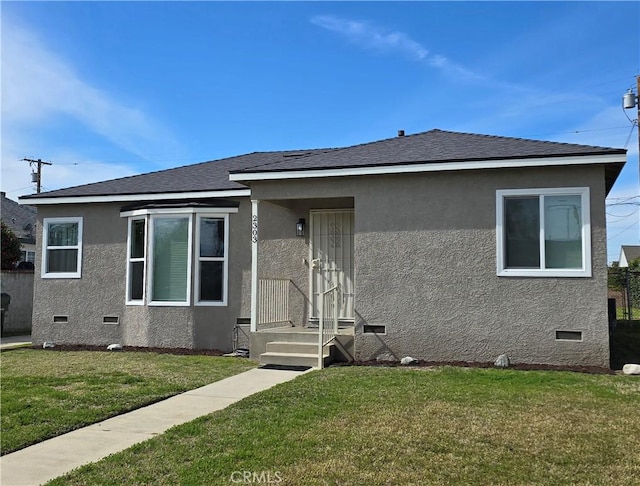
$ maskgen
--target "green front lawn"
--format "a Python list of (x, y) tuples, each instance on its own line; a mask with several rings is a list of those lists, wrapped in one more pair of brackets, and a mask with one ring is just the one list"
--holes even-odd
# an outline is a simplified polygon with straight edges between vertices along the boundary
[(458, 484), (462, 485), (551, 484), (636, 484), (640, 475), (640, 457), (637, 440), (640, 435), (640, 377), (583, 374), (567, 372), (451, 368), (421, 369), (370, 367), (337, 367), (313, 372), (243, 400), (219, 412), (172, 429), (166, 433), (52, 482), (56, 485), (148, 484), (161, 485), (230, 485), (246, 479), (284, 485), (401, 485)]
[(254, 367), (255, 363), (241, 359), (192, 355), (186, 356), (145, 352), (75, 352), (17, 349), (0, 353), (1, 393), (0, 405), (1, 425), (0, 447), (3, 454), (69, 431), (241, 372)]

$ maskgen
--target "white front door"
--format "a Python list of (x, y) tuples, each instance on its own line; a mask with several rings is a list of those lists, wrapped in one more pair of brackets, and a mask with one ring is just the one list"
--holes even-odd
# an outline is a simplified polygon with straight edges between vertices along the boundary
[(318, 295), (340, 283), (342, 293), (342, 301), (340, 307), (340, 319), (349, 320), (354, 319), (354, 264), (353, 260), (354, 240), (354, 210), (334, 210), (330, 211), (311, 211), (311, 236), (310, 240), (311, 254), (311, 260), (317, 263), (310, 265), (312, 298), (311, 318), (318, 318)]

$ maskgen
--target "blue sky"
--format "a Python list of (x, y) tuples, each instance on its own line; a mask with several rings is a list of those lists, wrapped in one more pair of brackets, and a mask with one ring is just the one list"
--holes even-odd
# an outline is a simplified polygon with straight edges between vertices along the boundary
[[(2, 131), (2, 188), (11, 199), (34, 192), (25, 156), (53, 162), (43, 169), (43, 189), (49, 190), (257, 151), (342, 146), (392, 137), (402, 128), (409, 134), (434, 128), (479, 133), (628, 148), (628, 162), (608, 200), (608, 260), (617, 260), (620, 244), (640, 244), (640, 204), (637, 133), (621, 108), (621, 98), (640, 72), (640, 4), (636, 2), (302, 2), (1, 2)], [(635, 110), (626, 110), (630, 119), (638, 118)]]

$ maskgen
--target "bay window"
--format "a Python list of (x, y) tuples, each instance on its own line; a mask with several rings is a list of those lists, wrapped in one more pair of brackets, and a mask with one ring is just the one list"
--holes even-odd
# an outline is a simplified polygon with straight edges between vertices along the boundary
[(591, 277), (590, 217), (589, 208), (589, 187), (571, 188), (500, 190), (496, 192), (497, 220), (496, 226), (497, 242), (497, 274), (503, 276)]
[(207, 208), (172, 208), (168, 209), (146, 209), (121, 212), (121, 216), (128, 216), (127, 277), (127, 292), (126, 301), (128, 305), (183, 306), (195, 305), (222, 306), (227, 305), (229, 225), (228, 213), (237, 212), (236, 208), (211, 209)]

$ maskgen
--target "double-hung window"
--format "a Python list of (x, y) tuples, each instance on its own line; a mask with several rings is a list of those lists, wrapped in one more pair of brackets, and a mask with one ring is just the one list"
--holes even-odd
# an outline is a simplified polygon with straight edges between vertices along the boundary
[(568, 188), (498, 190), (496, 194), (497, 218), (497, 272), (499, 276), (564, 277), (591, 277), (591, 263), (589, 193), (589, 187)]
[(127, 303), (134, 304), (144, 304), (144, 299), (146, 260), (146, 218), (130, 218), (129, 223), (128, 246), (128, 252), (127, 257), (128, 261), (127, 276)]
[(228, 222), (228, 215), (218, 216), (198, 215), (197, 222), (197, 259), (196, 274), (197, 304), (202, 305), (225, 305), (226, 301), (228, 265), (227, 255), (228, 239), (228, 231), (224, 231)]
[(177, 306), (199, 305), (208, 306), (227, 306), (229, 229), (229, 213), (237, 212), (237, 208), (210, 209), (206, 208), (172, 208), (168, 209), (142, 209), (122, 212), (121, 216), (128, 216), (127, 283), (126, 303), (130, 305)]
[(82, 248), (82, 225), (83, 221), (81, 217), (72, 217), (68, 218), (43, 218), (43, 231), (42, 278), (81, 278)]

